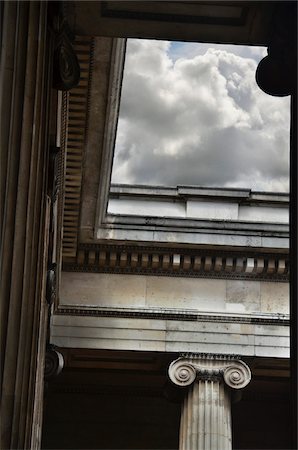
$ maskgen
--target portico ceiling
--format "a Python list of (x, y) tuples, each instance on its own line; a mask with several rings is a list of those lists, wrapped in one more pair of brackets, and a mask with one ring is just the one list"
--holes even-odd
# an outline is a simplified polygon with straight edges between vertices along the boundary
[(216, 1), (121, 1), (112, 1), (74, 2), (66, 2), (67, 19), (75, 34), (99, 36), (122, 37), (133, 37), (178, 40), (198, 40), (204, 42), (210, 42), (233, 43), (249, 45), (268, 45), (271, 33), (272, 21), (272, 15), (276, 6), (276, 2)]

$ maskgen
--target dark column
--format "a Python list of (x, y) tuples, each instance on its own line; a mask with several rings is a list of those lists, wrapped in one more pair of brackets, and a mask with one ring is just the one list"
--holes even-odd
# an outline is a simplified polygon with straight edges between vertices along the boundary
[(292, 411), (292, 448), (297, 450), (297, 334), (297, 262), (298, 254), (297, 237), (298, 213), (297, 204), (298, 184), (297, 180), (298, 176), (297, 143), (297, 98), (297, 2), (277, 2), (275, 7), (274, 24), (274, 30), (270, 44), (268, 48), (268, 55), (260, 63), (257, 69), (256, 75), (256, 79), (259, 86), (263, 91), (270, 95), (277, 96), (284, 96), (291, 95), (290, 168), (290, 288), (290, 313), (291, 317), (290, 334), (290, 344), (292, 399), (291, 409)]

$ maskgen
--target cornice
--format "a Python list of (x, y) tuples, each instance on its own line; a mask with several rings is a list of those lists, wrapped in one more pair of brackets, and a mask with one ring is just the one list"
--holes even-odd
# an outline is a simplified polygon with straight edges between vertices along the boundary
[(110, 187), (110, 198), (139, 198), (164, 199), (172, 199), (173, 201), (188, 198), (194, 199), (199, 198), (218, 200), (222, 201), (220, 202), (235, 200), (244, 204), (254, 204), (277, 205), (289, 207), (289, 193), (281, 193), (254, 191), (248, 188), (237, 188), (213, 187), (181, 185), (173, 186), (161, 186), (118, 184), (113, 183)]
[(177, 277), (208, 278), (262, 280), (276, 282), (287, 282), (289, 277), (289, 254), (247, 252), (247, 250), (237, 252), (218, 250), (201, 250), (154, 247), (148, 247), (105, 245), (86, 245), (80, 246), (76, 260), (64, 263), (63, 267), (64, 271), (125, 274)]

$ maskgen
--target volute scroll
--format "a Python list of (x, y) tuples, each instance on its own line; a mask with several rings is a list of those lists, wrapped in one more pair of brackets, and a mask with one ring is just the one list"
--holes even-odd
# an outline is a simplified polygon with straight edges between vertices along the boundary
[(186, 362), (185, 359), (179, 359), (172, 362), (169, 368), (169, 377), (173, 383), (181, 387), (186, 386), (190, 386), (195, 380), (197, 376), (197, 372), (195, 367), (191, 364)]
[(247, 386), (251, 380), (251, 372), (248, 366), (242, 361), (237, 360), (233, 362), (230, 366), (226, 367), (223, 372), (223, 377), (225, 382), (230, 388), (235, 389), (241, 389)]

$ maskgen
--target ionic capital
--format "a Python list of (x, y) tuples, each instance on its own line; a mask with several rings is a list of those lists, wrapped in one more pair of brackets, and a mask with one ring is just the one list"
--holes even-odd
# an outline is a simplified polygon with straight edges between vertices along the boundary
[(227, 386), (234, 389), (241, 389), (248, 385), (251, 379), (251, 372), (249, 368), (244, 362), (237, 358), (232, 356), (218, 355), (191, 355), (190, 357), (184, 356), (179, 358), (171, 363), (168, 371), (169, 377), (174, 384), (181, 387), (190, 386), (197, 379), (220, 381), (224, 381)]
[(59, 375), (62, 370), (64, 366), (64, 359), (62, 354), (56, 350), (54, 346), (49, 345), (46, 352), (45, 357), (45, 362), (44, 375), (45, 379), (49, 381), (58, 375)]

